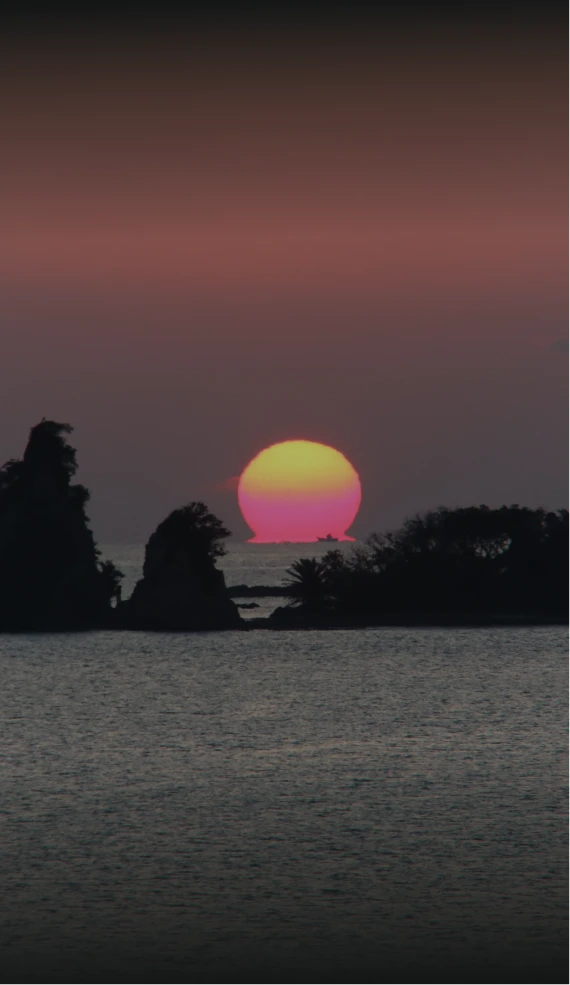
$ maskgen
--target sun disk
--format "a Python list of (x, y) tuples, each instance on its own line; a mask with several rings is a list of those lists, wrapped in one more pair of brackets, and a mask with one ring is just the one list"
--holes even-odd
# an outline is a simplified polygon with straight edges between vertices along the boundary
[(291, 440), (272, 445), (259, 453), (243, 471), (238, 484), (238, 501), (245, 520), (255, 534), (251, 541), (255, 543), (288, 542), (312, 542), (329, 535), (338, 540), (354, 540), (344, 532), (352, 524), (360, 506), (361, 490), (359, 476), (345, 456), (332, 447), (311, 441)]

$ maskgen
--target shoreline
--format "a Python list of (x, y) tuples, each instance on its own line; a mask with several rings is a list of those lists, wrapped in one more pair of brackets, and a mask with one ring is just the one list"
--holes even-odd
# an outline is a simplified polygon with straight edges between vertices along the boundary
[(315, 618), (304, 617), (279, 620), (274, 620), (272, 616), (244, 620), (248, 629), (270, 629), (278, 631), (289, 630), (354, 630), (392, 628), (413, 629), (446, 628), (454, 629), (461, 628), (504, 628), (513, 627), (528, 628), (544, 626), (569, 626), (568, 618), (556, 617), (526, 617), (506, 616), (500, 617), (482, 616), (456, 617), (443, 615), (425, 616), (393, 616), (363, 618), (357, 621), (352, 620)]
[(192, 629), (179, 629), (160, 627), (129, 627), (110, 624), (104, 625), (79, 627), (32, 629), (0, 629), (0, 636), (35, 636), (106, 632), (123, 633), (127, 632), (195, 635), (205, 633), (216, 633), (262, 631), (320, 631), (380, 629), (469, 629), (569, 627), (569, 619), (560, 617), (504, 617), (493, 619), (489, 617), (459, 619), (441, 616), (433, 617), (386, 617), (382, 619), (363, 619), (357, 622), (309, 619), (303, 621), (299, 619), (281, 622), (273, 620), (272, 616), (242, 620), (242, 625), (235, 627)]

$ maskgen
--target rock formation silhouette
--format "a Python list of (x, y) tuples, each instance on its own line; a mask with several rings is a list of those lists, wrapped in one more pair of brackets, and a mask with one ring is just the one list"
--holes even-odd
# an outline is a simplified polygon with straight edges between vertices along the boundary
[(172, 512), (157, 528), (146, 545), (143, 578), (138, 581), (131, 597), (119, 606), (117, 612), (118, 624), (131, 629), (166, 630), (216, 630), (242, 627), (242, 621), (237, 608), (228, 593), (223, 572), (216, 567), (215, 560), (226, 552), (222, 540), (231, 534), (203, 503), (193, 502)]
[(77, 469), (76, 453), (65, 437), (73, 430), (70, 425), (44, 419), (31, 429), (23, 460), (10, 460), (0, 470), (0, 630), (14, 631), (65, 630), (101, 627), (109, 624), (113, 613), (112, 602), (119, 599), (121, 574), (111, 562), (102, 562), (84, 511), (90, 494), (84, 486), (71, 481)]

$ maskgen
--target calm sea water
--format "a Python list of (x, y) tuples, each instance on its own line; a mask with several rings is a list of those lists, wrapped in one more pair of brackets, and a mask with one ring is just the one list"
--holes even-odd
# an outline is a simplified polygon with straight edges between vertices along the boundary
[[(218, 981), (381, 981), (566, 981), (567, 737), (567, 634), (558, 628), (458, 630), (260, 631), (200, 634), (95, 633), (0, 637), (2, 727), (2, 967), (9, 981), (115, 980)], [(228, 582), (268, 581), (275, 564), (255, 561), (248, 576), (228, 577)]]

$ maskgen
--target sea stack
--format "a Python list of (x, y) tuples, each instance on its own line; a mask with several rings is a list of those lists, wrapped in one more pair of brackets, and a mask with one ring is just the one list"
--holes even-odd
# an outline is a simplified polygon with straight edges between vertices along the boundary
[(112, 600), (119, 598), (121, 574), (111, 562), (102, 562), (84, 510), (90, 493), (83, 485), (71, 483), (77, 467), (75, 450), (65, 438), (72, 430), (70, 425), (44, 419), (32, 429), (22, 460), (10, 460), (0, 470), (0, 631), (38, 631), (100, 628), (109, 625), (113, 615)]
[(225, 553), (220, 541), (229, 534), (218, 519), (208, 512), (207, 507), (201, 503), (193, 503), (174, 511), (160, 524), (147, 543), (142, 578), (137, 583), (131, 597), (117, 608), (118, 625), (131, 629), (173, 631), (202, 631), (240, 628), (243, 624), (237, 607), (229, 595), (223, 572), (216, 567), (215, 559)]

